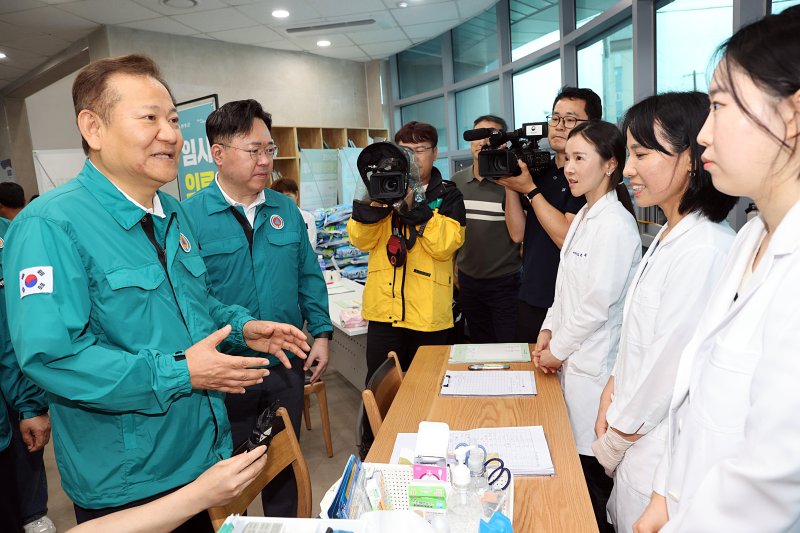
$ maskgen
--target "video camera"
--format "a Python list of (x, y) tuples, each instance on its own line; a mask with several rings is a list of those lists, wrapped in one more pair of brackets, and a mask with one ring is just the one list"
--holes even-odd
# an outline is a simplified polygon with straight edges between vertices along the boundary
[(413, 178), (411, 174), (411, 157), (407, 151), (390, 142), (376, 142), (363, 149), (358, 158), (356, 165), (369, 195), (372, 200), (388, 203), (392, 203), (406, 196), (408, 188), (412, 186)]
[[(549, 151), (539, 150), (538, 142), (548, 136), (548, 126), (546, 122), (524, 123), (520, 129), (509, 131), (502, 131), (490, 128), (479, 128), (465, 131), (463, 135), (464, 140), (471, 141), (489, 138), (489, 143), (482, 148), (478, 155), (478, 167), (479, 175), (492, 181), (500, 178), (519, 175), (522, 171), (517, 162), (518, 159), (526, 163), (531, 174), (534, 178), (544, 173), (549, 165), (551, 158)], [(500, 147), (510, 142), (510, 147), (506, 149)]]

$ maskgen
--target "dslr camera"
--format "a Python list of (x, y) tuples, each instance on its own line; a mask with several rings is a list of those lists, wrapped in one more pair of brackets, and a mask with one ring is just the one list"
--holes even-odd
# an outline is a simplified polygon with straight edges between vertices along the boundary
[[(522, 171), (516, 160), (522, 160), (527, 165), (531, 175), (535, 178), (543, 174), (549, 165), (551, 159), (550, 152), (543, 150), (539, 150), (538, 142), (548, 136), (548, 126), (546, 122), (524, 123), (520, 129), (509, 131), (503, 131), (490, 128), (479, 128), (465, 131), (463, 135), (464, 140), (471, 141), (489, 138), (489, 143), (483, 146), (478, 155), (478, 169), (480, 176), (493, 181), (499, 178), (519, 175)], [(511, 145), (507, 148), (502, 147), (507, 144)]]
[(390, 142), (376, 142), (363, 149), (358, 158), (356, 164), (369, 196), (371, 200), (378, 201), (390, 204), (406, 196), (408, 189), (412, 184), (412, 179), (410, 175), (411, 162), (409, 152)]

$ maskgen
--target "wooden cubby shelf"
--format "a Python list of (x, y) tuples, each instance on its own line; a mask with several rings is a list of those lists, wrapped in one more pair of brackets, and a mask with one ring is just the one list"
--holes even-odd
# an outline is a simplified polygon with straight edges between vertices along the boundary
[(351, 141), (359, 148), (365, 147), (373, 140), (390, 140), (388, 130), (380, 128), (346, 127), (339, 128), (327, 127), (273, 126), (271, 130), (272, 137), (279, 148), (279, 155), (274, 162), (274, 171), (278, 172), (282, 178), (292, 179), (299, 183), (300, 177), (300, 149), (321, 149), (325, 148), (334, 149), (349, 147)]

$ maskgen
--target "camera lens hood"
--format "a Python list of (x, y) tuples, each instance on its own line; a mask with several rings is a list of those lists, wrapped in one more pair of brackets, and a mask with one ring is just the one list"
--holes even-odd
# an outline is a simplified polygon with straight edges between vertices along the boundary
[(407, 174), (409, 171), (409, 158), (408, 154), (405, 150), (394, 144), (389, 142), (375, 142), (362, 150), (357, 159), (356, 165), (363, 181), (366, 185), (369, 179), (368, 174), (379, 168)]

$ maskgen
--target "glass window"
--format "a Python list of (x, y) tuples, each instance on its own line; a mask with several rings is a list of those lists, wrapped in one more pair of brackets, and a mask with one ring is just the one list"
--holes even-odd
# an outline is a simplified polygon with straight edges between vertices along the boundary
[(629, 24), (608, 34), (596, 42), (578, 50), (578, 85), (595, 91), (602, 99), (604, 120), (617, 124), (622, 118), (625, 112), (633, 103), (633, 68), (632, 25)]
[[(438, 158), (434, 161), (434, 165), (440, 172), (442, 179), (446, 180), (450, 180), (450, 169), (449, 165), (448, 158)], [(439, 150), (442, 151), (441, 145)]]
[(398, 71), (400, 90), (400, 97), (404, 98), (443, 87), (443, 80), (441, 36), (431, 40), (411, 48), (398, 54)]
[(796, 5), (800, 5), (800, 0), (772, 0), (771, 5), (772, 3), (771, 12), (772, 14), (776, 14), (780, 13), (788, 8)]
[(546, 116), (552, 111), (552, 103), (561, 86), (561, 71), (560, 60), (555, 60), (548, 63), (536, 66), (516, 74), (513, 77), (513, 88), (515, 128), (521, 127), (522, 123), (544, 121)]
[(499, 63), (496, 6), (460, 25), (452, 31), (452, 39), (454, 70), (454, 78), (456, 82), (484, 73), (497, 68)]
[(575, 6), (576, 10), (576, 29), (587, 23), (604, 12), (606, 10), (616, 4), (618, 0), (576, 0)]
[(500, 90), (499, 81), (495, 81), (456, 93), (456, 110), (458, 149), (469, 149), (469, 142), (463, 140), (463, 132), (473, 127), (474, 119), (482, 115), (490, 114), (502, 116), (500, 105)]
[(412, 120), (428, 123), (432, 125), (437, 129), (438, 137), (438, 141), (437, 145), (440, 153), (447, 151), (447, 141), (445, 121), (444, 98), (440, 97), (405, 106), (401, 108), (401, 120), (403, 125)]
[(557, 0), (510, 0), (509, 4), (511, 36), (512, 60), (516, 60), (550, 44), (556, 42), (559, 38), (559, 13)]
[(712, 62), (715, 51), (722, 42), (731, 35), (733, 20), (732, 0), (676, 0), (657, 10), (656, 17), (656, 87), (658, 92), (696, 90), (706, 92), (714, 66)]

